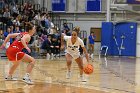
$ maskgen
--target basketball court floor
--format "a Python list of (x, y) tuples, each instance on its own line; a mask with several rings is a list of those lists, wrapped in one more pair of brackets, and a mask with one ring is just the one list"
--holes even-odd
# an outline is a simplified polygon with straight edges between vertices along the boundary
[(31, 75), (32, 80), (36, 83), (34, 85), (30, 85), (26, 84), (23, 82), (21, 80), (25, 72), (27, 64), (23, 63), (20, 64), (14, 75), (16, 77), (20, 80), (16, 81), (5, 81), (4, 78), (6, 75), (11, 64), (6, 60), (8, 59), (1, 58), (0, 63), (0, 93), (140, 93), (140, 59), (138, 58), (118, 57), (110, 57), (104, 58), (103, 56), (100, 60), (97, 56), (95, 56), (94, 61), (90, 61), (90, 63), (94, 65), (94, 71), (95, 72), (90, 75), (84, 75), (87, 80), (87, 82), (81, 82), (79, 78), (78, 79), (79, 72), (77, 64), (73, 60), (72, 69), (72, 78), (68, 79), (66, 79), (66, 70), (67, 72), (65, 58), (63, 57), (49, 61), (45, 59), (36, 59), (36, 63)]

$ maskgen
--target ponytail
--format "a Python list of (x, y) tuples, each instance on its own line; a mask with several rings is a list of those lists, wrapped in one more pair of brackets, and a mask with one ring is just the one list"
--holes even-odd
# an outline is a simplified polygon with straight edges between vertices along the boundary
[(73, 31), (75, 31), (78, 35), (80, 32), (80, 27), (76, 26), (77, 27), (74, 27)]

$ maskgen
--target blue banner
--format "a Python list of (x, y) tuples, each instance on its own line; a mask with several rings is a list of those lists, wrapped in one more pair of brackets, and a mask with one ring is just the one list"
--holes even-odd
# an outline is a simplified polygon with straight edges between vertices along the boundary
[(140, 0), (127, 0), (127, 3), (130, 4), (140, 4)]
[(101, 0), (86, 0), (86, 12), (101, 12)]
[(65, 12), (66, 8), (65, 10), (66, 6), (66, 0), (52, 0), (52, 12)]

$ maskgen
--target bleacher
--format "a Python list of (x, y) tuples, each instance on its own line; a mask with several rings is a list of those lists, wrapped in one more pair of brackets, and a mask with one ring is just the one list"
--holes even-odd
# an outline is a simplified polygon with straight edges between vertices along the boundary
[[(45, 13), (47, 17), (48, 16), (52, 17), (51, 18), (51, 22), (54, 24), (54, 28), (58, 33), (59, 34), (61, 34), (63, 30), (63, 24), (66, 23), (69, 27), (71, 31), (73, 29), (73, 25), (72, 23), (68, 23), (66, 19), (61, 19), (59, 15), (52, 13), (54, 12), (47, 11), (47, 8), (43, 6), (42, 8), (40, 4), (36, 4), (28, 2), (22, 3), (17, 2), (17, 3), (15, 2), (14, 4), (10, 3), (4, 2), (5, 3), (5, 7), (3, 7), (0, 15), (1, 19), (0, 17), (0, 28), (3, 32), (3, 33), (8, 30), (7, 29), (9, 26), (13, 26), (14, 30), (15, 28), (15, 24), (13, 20), (16, 20), (16, 17), (20, 23), (19, 28), (20, 26), (20, 31), (26, 31), (26, 22), (30, 22), (29, 21), (35, 24), (39, 29), (37, 29), (36, 37), (37, 36), (41, 36), (43, 34), (48, 35), (49, 33), (47, 32), (49, 28), (46, 28), (44, 23), (40, 25), (41, 22), (35, 22), (37, 21), (33, 18), (37, 15), (38, 12), (39, 14), (44, 16)], [(36, 53), (34, 50), (35, 49), (31, 49), (33, 53), (30, 54), (42, 56), (46, 56), (46, 52), (45, 51), (41, 52), (40, 52), (37, 54), (33, 54)], [(9, 14), (10, 12), (10, 17), (5, 17), (4, 14), (6, 9), (8, 9)], [(13, 14), (13, 8), (18, 9), (16, 10), (20, 13), (16, 13), (16, 16), (14, 12)], [(5, 57), (5, 53), (6, 52), (2, 51), (0, 52), (2, 57)], [(30, 42), (32, 42), (36, 39), (34, 38), (33, 37), (33, 41)], [(4, 40), (4, 38), (0, 38), (0, 39)], [(11, 33), (13, 33), (12, 31)], [(59, 36), (61, 35), (57, 35)], [(30, 44), (31, 46), (31, 43)]]

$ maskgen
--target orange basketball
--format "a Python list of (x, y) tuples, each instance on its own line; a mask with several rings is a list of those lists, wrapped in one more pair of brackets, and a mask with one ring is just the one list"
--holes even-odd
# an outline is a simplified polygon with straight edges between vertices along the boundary
[(86, 73), (84, 74), (92, 74), (93, 72), (93, 65), (89, 64), (88, 64), (84, 67), (83, 71)]

